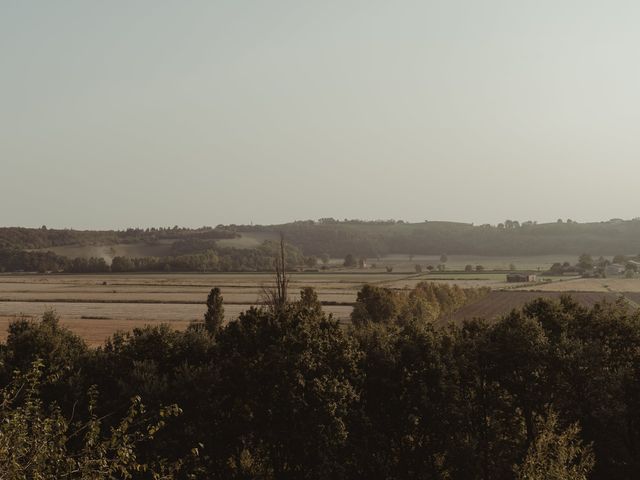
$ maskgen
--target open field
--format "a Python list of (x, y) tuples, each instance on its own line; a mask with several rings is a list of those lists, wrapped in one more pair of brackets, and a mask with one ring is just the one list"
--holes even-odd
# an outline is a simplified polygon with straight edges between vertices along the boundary
[[(523, 307), (526, 303), (530, 302), (540, 297), (557, 300), (564, 294), (560, 292), (507, 291), (493, 291), (487, 296), (462, 308), (453, 314), (447, 321), (451, 321), (457, 323), (475, 318), (480, 318), (491, 320), (501, 316), (507, 314), (513, 310)], [(605, 300), (610, 302), (614, 302), (619, 298), (619, 294), (602, 292), (574, 292), (570, 294), (577, 302), (586, 307), (591, 307), (596, 303)]]
[[(23, 315), (35, 318), (48, 309), (54, 309), (60, 314), (63, 323), (94, 345), (99, 344), (116, 330), (129, 329), (146, 324), (168, 323), (178, 328), (185, 328), (190, 321), (202, 318), (205, 300), (210, 289), (215, 286), (220, 287), (224, 296), (227, 319), (236, 318), (240, 312), (260, 302), (264, 288), (271, 285), (272, 275), (260, 273), (220, 273), (216, 274), (115, 274), (93, 275), (0, 275), (0, 338), (4, 337), (8, 322)], [(640, 280), (614, 279), (558, 279), (554, 282), (533, 285), (507, 284), (503, 273), (470, 273), (448, 272), (440, 273), (388, 272), (375, 270), (332, 270), (327, 272), (297, 273), (291, 275), (290, 292), (294, 295), (304, 286), (315, 287), (326, 310), (344, 321), (348, 320), (358, 290), (366, 283), (402, 290), (411, 288), (423, 281), (454, 284), (464, 287), (488, 286), (494, 291), (490, 296), (459, 311), (454, 320), (481, 316), (489, 318), (505, 313), (542, 294), (556, 298), (563, 292), (583, 292), (576, 295), (581, 303), (591, 304), (604, 296), (611, 299), (621, 292), (632, 302), (640, 302)]]
[[(523, 256), (489, 256), (467, 255), (449, 255), (446, 264), (446, 270), (463, 271), (466, 265), (476, 266), (481, 265), (487, 270), (509, 270), (513, 265), (519, 270), (546, 271), (556, 262), (562, 263), (568, 261), (574, 263), (578, 259), (570, 255), (545, 255)], [(428, 265), (437, 266), (440, 262), (440, 255), (416, 255), (414, 256), (394, 254), (375, 259), (368, 259), (368, 263), (385, 266), (392, 266), (394, 270), (405, 271), (412, 271), (417, 263), (424, 267)]]
[(521, 307), (526, 303), (538, 297), (557, 299), (564, 295), (570, 295), (582, 305), (589, 307), (600, 301), (605, 300), (612, 302), (622, 297), (633, 307), (640, 307), (640, 279), (612, 278), (596, 279), (577, 278), (557, 278), (550, 283), (519, 285), (493, 292), (485, 298), (464, 307), (455, 313), (450, 320), (458, 322), (468, 319), (481, 317), (489, 320)]
[[(126, 330), (146, 324), (168, 323), (178, 328), (185, 328), (190, 321), (202, 318), (205, 308), (204, 304), (209, 290), (215, 286), (221, 288), (225, 301), (225, 309), (228, 320), (237, 317), (240, 312), (260, 302), (264, 288), (271, 285), (273, 275), (260, 273), (215, 274), (115, 274), (91, 275), (0, 275), (0, 338), (5, 335), (8, 322), (23, 315), (35, 318), (48, 309), (55, 309), (63, 323), (94, 345), (102, 343), (110, 334), (120, 329)], [(421, 281), (434, 281), (460, 284), (467, 287), (484, 285), (496, 289), (506, 287), (505, 275), (487, 274), (422, 274), (362, 270), (291, 274), (290, 291), (293, 297), (304, 286), (315, 287), (326, 310), (342, 320), (348, 320), (358, 290), (366, 283), (397, 289), (411, 288)]]
[[(0, 338), (6, 334), (6, 327), (10, 321), (23, 315), (34, 319), (48, 309), (55, 309), (63, 323), (94, 345), (101, 343), (116, 330), (129, 329), (147, 324), (169, 323), (177, 328), (185, 328), (190, 321), (202, 318), (205, 308), (204, 304), (209, 290), (214, 286), (220, 287), (225, 299), (225, 309), (228, 320), (237, 317), (240, 312), (260, 302), (264, 287), (269, 287), (273, 277), (269, 274), (140, 274), (114, 275), (0, 275)], [(296, 274), (291, 276), (290, 291), (294, 294), (304, 286), (312, 286), (317, 289), (326, 310), (340, 319), (348, 319), (358, 289), (365, 283), (373, 283), (401, 289), (407, 281), (415, 281), (414, 276), (381, 273), (345, 272), (336, 274), (326, 273)]]

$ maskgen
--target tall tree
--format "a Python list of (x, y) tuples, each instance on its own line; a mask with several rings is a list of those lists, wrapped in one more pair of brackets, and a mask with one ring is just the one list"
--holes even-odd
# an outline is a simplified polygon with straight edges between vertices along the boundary
[(214, 287), (209, 293), (206, 304), (207, 306), (207, 310), (204, 317), (205, 324), (205, 328), (210, 334), (215, 335), (220, 329), (224, 321), (224, 313), (223, 298), (220, 290), (218, 287)]

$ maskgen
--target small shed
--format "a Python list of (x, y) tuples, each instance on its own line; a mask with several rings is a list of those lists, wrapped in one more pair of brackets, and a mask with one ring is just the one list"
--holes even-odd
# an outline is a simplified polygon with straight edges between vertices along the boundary
[(507, 283), (532, 283), (537, 282), (537, 275), (533, 274), (519, 273), (511, 273), (507, 275)]

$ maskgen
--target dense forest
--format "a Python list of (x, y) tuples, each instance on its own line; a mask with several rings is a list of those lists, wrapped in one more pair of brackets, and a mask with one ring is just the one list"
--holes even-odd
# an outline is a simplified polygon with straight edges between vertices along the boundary
[(351, 326), (346, 328), (324, 313), (312, 288), (303, 290), (298, 301), (279, 302), (247, 310), (236, 319), (223, 324), (224, 302), (217, 288), (210, 293), (204, 318), (183, 332), (165, 326), (149, 327), (115, 335), (100, 348), (90, 349), (48, 312), (40, 321), (16, 320), (0, 350), (0, 380), (5, 397), (0, 409), (0, 472), (16, 472), (14, 478), (376, 479), (617, 480), (639, 478), (640, 465), (640, 314), (622, 303), (583, 308), (567, 297), (558, 302), (538, 300), (490, 324), (481, 319), (437, 329), (432, 319), (481, 292), (423, 286), (404, 294), (370, 286), (361, 290)]
[[(640, 220), (614, 220), (606, 222), (582, 224), (569, 220), (546, 224), (508, 220), (496, 226), (443, 222), (408, 223), (400, 221), (371, 221), (321, 219), (317, 221), (300, 221), (282, 225), (260, 226), (244, 226), (234, 225), (189, 229), (176, 227), (168, 228), (134, 229), (119, 231), (88, 231), (15, 228), (0, 228), (0, 271), (41, 271), (83, 273), (87, 272), (160, 271), (261, 271), (273, 268), (268, 254), (273, 248), (270, 240), (265, 240), (262, 245), (249, 248), (222, 247), (217, 242), (254, 235), (265, 235), (274, 239), (283, 234), (289, 246), (289, 266), (314, 268), (317, 258), (354, 256), (358, 258), (374, 258), (390, 254), (423, 255), (459, 254), (487, 256), (561, 254), (576, 256), (586, 252), (596, 255), (637, 255), (640, 250)], [(68, 258), (46, 250), (54, 247), (135, 244), (156, 245), (161, 242), (170, 244), (170, 254), (160, 257), (112, 258), (107, 261), (100, 258)]]
[(618, 220), (596, 223), (578, 223), (570, 220), (541, 224), (508, 220), (495, 226), (433, 221), (413, 223), (387, 221), (375, 222), (324, 219), (318, 222), (304, 221), (277, 226), (255, 227), (236, 227), (237, 232), (266, 231), (282, 231), (289, 242), (301, 249), (305, 255), (319, 255), (326, 253), (335, 257), (343, 257), (350, 253), (371, 258), (393, 253), (400, 254), (439, 255), (443, 253), (454, 254), (497, 256), (502, 255), (525, 255), (564, 254), (576, 256), (585, 252), (601, 255), (626, 254), (637, 254), (640, 250), (640, 220), (623, 221)]
[[(445, 252), (451, 254), (506, 255), (562, 254), (577, 255), (586, 252), (599, 255), (636, 254), (640, 251), (640, 219), (628, 220), (614, 220), (596, 223), (583, 223), (567, 220), (543, 224), (529, 221), (523, 222), (508, 220), (497, 225), (477, 225), (451, 222), (427, 221), (420, 223), (409, 223), (401, 221), (370, 221), (322, 219), (318, 221), (299, 221), (287, 224), (263, 226), (234, 225), (189, 229), (176, 227), (168, 228), (132, 229), (117, 231), (91, 231), (15, 228), (0, 228), (0, 248), (24, 250), (42, 249), (68, 245), (111, 245), (133, 243), (153, 243), (170, 241), (176, 245), (176, 253), (200, 253), (213, 246), (216, 240), (234, 238), (255, 233), (277, 235), (284, 234), (287, 242), (296, 247), (305, 255), (343, 257), (349, 253), (370, 258), (392, 253), (440, 255)], [(188, 251), (180, 250), (181, 245), (188, 245)]]
[[(84, 257), (70, 258), (47, 251), (34, 251), (0, 248), (0, 272), (42, 272), (67, 273), (182, 272), (272, 271), (274, 258), (278, 249), (278, 243), (266, 241), (257, 248), (245, 249), (216, 246), (214, 241), (203, 241), (183, 240), (173, 244), (174, 255), (161, 257), (137, 257), (115, 256), (109, 265), (104, 258)], [(316, 259), (312, 257), (304, 257), (297, 248), (287, 244), (286, 249), (287, 264), (292, 268), (316, 265)]]
[(147, 243), (151, 244), (163, 240), (177, 240), (187, 238), (193, 238), (204, 240), (233, 238), (237, 235), (228, 229), (220, 228), (203, 227), (198, 229), (189, 229), (176, 226), (169, 228), (152, 228), (142, 229), (138, 228), (115, 231), (101, 231), (62, 229), (49, 229), (45, 226), (40, 228), (0, 227), (0, 248), (9, 249), (39, 249), (71, 245), (103, 245), (114, 244)]

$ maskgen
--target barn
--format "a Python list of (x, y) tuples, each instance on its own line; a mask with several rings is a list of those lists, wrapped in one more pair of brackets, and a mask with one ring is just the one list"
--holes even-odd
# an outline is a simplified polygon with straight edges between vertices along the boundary
[(507, 283), (530, 283), (537, 282), (537, 275), (533, 274), (519, 273), (511, 273), (507, 275)]

